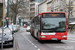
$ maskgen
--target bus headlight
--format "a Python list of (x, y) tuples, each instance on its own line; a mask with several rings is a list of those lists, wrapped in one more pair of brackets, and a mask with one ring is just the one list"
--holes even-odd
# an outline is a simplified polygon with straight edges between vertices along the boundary
[(41, 36), (41, 38), (46, 38), (46, 36)]
[(68, 37), (65, 35), (63, 36), (61, 37)]

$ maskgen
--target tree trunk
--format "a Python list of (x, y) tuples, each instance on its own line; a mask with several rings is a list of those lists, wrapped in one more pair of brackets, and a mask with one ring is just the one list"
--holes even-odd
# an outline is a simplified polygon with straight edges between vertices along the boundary
[(16, 24), (16, 18), (17, 14), (13, 12), (13, 23)]
[(14, 24), (16, 24), (16, 16), (15, 14), (14, 20)]

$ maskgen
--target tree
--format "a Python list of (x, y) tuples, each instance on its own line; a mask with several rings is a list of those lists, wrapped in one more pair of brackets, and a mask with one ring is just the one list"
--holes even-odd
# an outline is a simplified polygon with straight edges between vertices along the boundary
[(21, 0), (10, 0), (9, 3), (10, 1), (9, 5), (10, 3), (10, 8), (14, 14), (14, 24), (16, 24), (16, 18), (18, 14), (26, 14), (26, 11), (24, 11), (28, 9), (26, 8), (24, 3), (28, 2), (27, 1)]

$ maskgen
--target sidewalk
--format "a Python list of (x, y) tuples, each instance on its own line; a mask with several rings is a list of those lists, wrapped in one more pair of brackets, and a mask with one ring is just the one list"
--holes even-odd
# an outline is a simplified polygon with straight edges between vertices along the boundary
[(74, 30), (70, 32), (71, 29), (68, 29), (68, 33), (75, 34), (75, 29), (72, 29)]
[[(71, 29), (68, 29), (69, 32)], [(75, 31), (75, 29), (72, 30)]]
[(66, 32), (69, 34), (75, 34), (75, 30), (74, 32)]

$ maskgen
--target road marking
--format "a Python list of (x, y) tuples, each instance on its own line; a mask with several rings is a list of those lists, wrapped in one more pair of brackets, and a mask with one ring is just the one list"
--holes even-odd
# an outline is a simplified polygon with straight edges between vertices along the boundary
[(75, 41), (66, 40), (62, 40), (62, 41), (71, 42), (75, 43)]
[(41, 49), (38, 49), (38, 47), (33, 43), (25, 36), (22, 34), (24, 37), (25, 38), (30, 42), (33, 46), (39, 50)]
[(34, 45), (33, 42), (32, 45)]
[(75, 42), (75, 41), (68, 41), (71, 42)]
[(39, 48), (38, 50), (40, 50)]
[(31, 41), (28, 42), (33, 43)]
[(74, 38), (69, 38), (67, 39), (75, 40)]
[(28, 34), (31, 34), (27, 32), (25, 32)]
[(37, 46), (33, 46), (36, 48), (37, 48)]
[(75, 36), (68, 36), (69, 38), (74, 37), (75, 37)]

